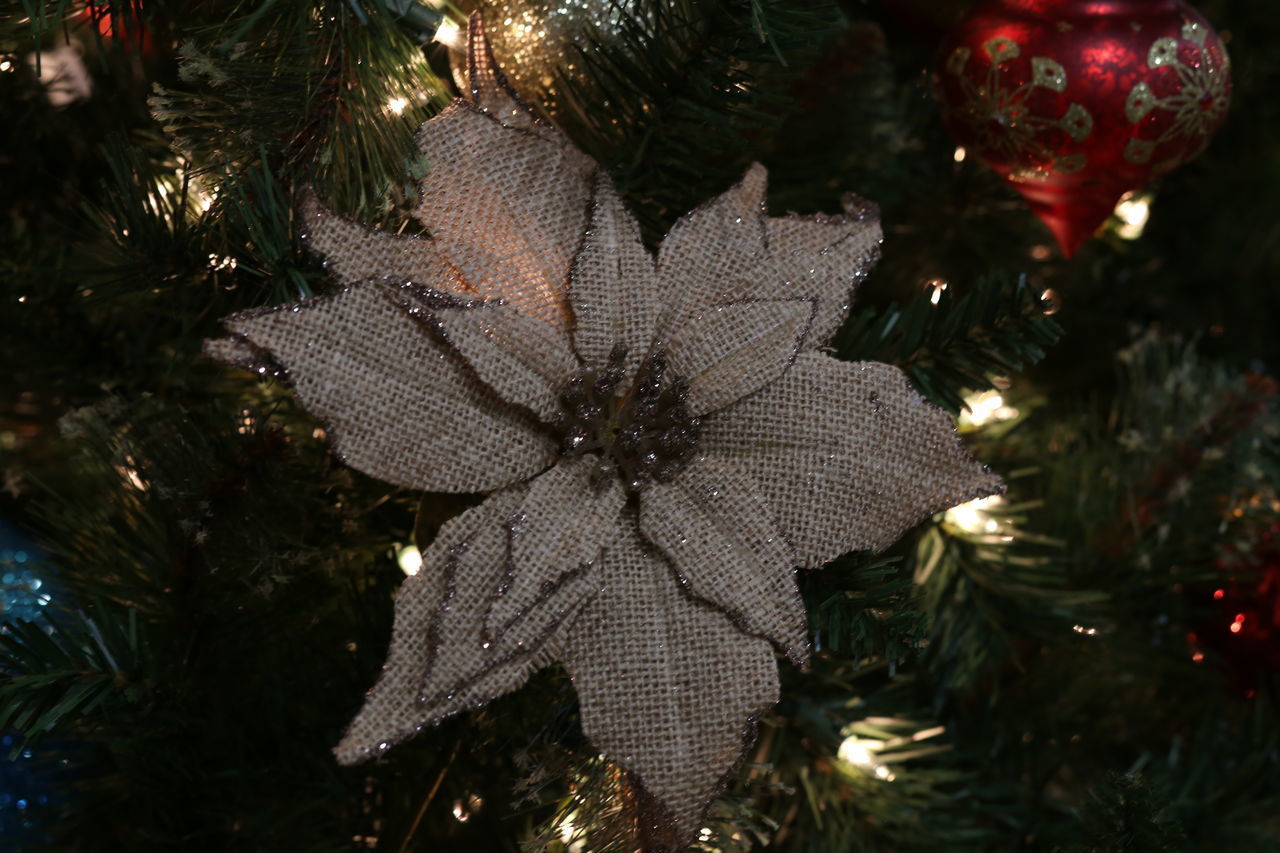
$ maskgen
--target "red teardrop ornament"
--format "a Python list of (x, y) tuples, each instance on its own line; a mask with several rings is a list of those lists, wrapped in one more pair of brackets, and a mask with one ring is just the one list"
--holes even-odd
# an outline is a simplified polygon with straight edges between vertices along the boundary
[(1231, 90), (1229, 59), (1218, 35), (1203, 17), (1181, 0), (987, 0), (974, 8), (943, 41), (934, 78), (935, 95), (946, 127), (956, 142), (985, 162), (1025, 198), (1030, 208), (1050, 229), (1069, 258), (1110, 214), (1122, 195), (1181, 165), (1202, 151), (1225, 118)]

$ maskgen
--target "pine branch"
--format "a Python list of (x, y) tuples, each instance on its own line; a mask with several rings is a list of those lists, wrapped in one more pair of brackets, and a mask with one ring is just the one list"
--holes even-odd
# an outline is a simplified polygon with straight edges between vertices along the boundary
[(843, 22), (837, 6), (826, 0), (809, 0), (799, 3), (770, 0), (646, 0), (633, 9), (617, 7), (618, 26), (587, 32), (571, 69), (558, 69), (552, 90), (544, 94), (547, 109), (584, 150), (606, 165), (631, 203), (650, 241), (662, 236), (673, 220), (736, 181), (750, 161), (761, 157), (767, 139), (794, 105), (787, 87)]
[[(142, 685), (152, 673), (144, 633), (139, 631), (137, 610), (116, 607), (117, 612), (106, 613), (101, 602), (87, 610), (48, 615), (40, 622), (11, 622), (0, 636), (0, 669), (11, 675), (0, 685), (0, 728), (18, 732), (15, 752), (54, 732), (65, 735), (97, 714), (100, 719), (112, 716), (112, 711), (98, 707), (113, 702), (132, 703), (144, 698)], [(106, 618), (93, 618), (93, 612)]]
[(871, 360), (892, 363), (906, 371), (916, 389), (928, 399), (955, 414), (964, 407), (963, 392), (991, 389), (993, 378), (1019, 372), (1040, 360), (1063, 333), (1058, 324), (1046, 314), (1045, 304), (1023, 277), (1011, 284), (1003, 277), (980, 279), (961, 296), (951, 296), (952, 288), (922, 293), (905, 306), (856, 311), (834, 339), (837, 356), (850, 361)]
[(323, 277), (315, 271), (316, 259), (300, 245), (294, 223), (292, 198), (273, 171), (263, 151), (258, 162), (239, 171), (225, 173), (221, 180), (218, 208), (232, 246), (237, 269), (244, 274), (266, 281), (267, 287), (256, 286), (255, 294), (267, 304), (276, 304), (310, 296), (313, 292), (312, 282)]
[(182, 89), (161, 86), (151, 100), (154, 113), (177, 146), (202, 168), (217, 171), (242, 169), (265, 155), (273, 171), (292, 183), (315, 183), (323, 196), (340, 210), (368, 221), (400, 213), (416, 195), (415, 179), (426, 169), (412, 137), (418, 125), (450, 100), (450, 87), (432, 73), (420, 49), (380, 4), (360, 5), (332, 0), (319, 6), (300, 0), (246, 6), (239, 15), (211, 15), (186, 31), (190, 37), (180, 46)]
[(921, 613), (907, 605), (916, 595), (910, 574), (904, 574), (901, 557), (852, 554), (840, 559), (822, 571), (798, 575), (808, 614), (810, 632), (816, 652), (824, 651), (853, 661), (870, 660), (901, 661), (926, 633), (926, 625)]

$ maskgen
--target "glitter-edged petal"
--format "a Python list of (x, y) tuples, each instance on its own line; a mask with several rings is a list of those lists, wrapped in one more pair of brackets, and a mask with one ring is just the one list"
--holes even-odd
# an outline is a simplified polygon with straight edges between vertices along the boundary
[(498, 637), (487, 636), (481, 616), (493, 602), (509, 573), (511, 544), (508, 522), (526, 505), (532, 484), (521, 484), (491, 495), (484, 503), (447, 522), (424, 554), (421, 570), (404, 581), (397, 598), (393, 638), (384, 670), (335, 752), (340, 762), (350, 765), (378, 755), (384, 749), (453, 714), (476, 707), (523, 684), (530, 674), (555, 659), (562, 633), (574, 615), (597, 591), (587, 575), (570, 576), (530, 604), (519, 620)]
[(776, 702), (778, 694), (777, 664), (769, 641), (745, 635), (719, 611), (684, 594), (673, 581), (671, 566), (638, 538), (631, 520), (601, 560), (599, 576), (605, 588), (582, 609), (564, 639), (560, 660), (572, 677), (580, 702), (583, 731), (595, 746), (627, 773), (647, 807), (642, 808), (641, 846), (650, 851), (682, 849), (696, 838), (708, 806), (729, 778), (755, 735), (755, 721)]
[[(467, 302), (439, 302), (428, 295), (419, 301), (444, 338), (475, 370), (479, 377), (506, 401), (530, 409), (544, 423), (549, 422), (559, 410), (559, 391), (579, 365), (567, 338), (554, 327), (503, 303), (486, 300)], [(411, 298), (415, 288), (410, 284), (403, 289)]]
[(829, 341), (847, 316), (856, 289), (871, 271), (880, 256), (881, 229), (878, 208), (851, 194), (843, 200), (845, 213), (841, 215), (789, 215), (765, 220), (766, 239), (771, 260), (772, 280), (789, 296), (812, 296), (819, 300), (808, 342), (810, 349)]
[(795, 552), (780, 532), (751, 475), (710, 458), (693, 465), (672, 482), (653, 484), (641, 494), (639, 516), (640, 532), (669, 558), (686, 593), (723, 611), (743, 632), (768, 639), (797, 666), (804, 666), (809, 656), (805, 611), (794, 577)]
[(846, 315), (854, 290), (876, 261), (881, 233), (876, 211), (860, 208), (851, 198), (846, 205), (847, 215), (769, 218), (765, 214), (766, 169), (756, 163), (739, 183), (679, 221), (662, 243), (658, 257), (658, 295), (666, 310), (659, 332), (669, 338), (688, 317), (712, 305), (738, 300), (782, 297), (813, 300), (816, 306), (813, 329), (805, 344), (808, 349), (826, 344)]
[(691, 410), (697, 415), (716, 411), (753, 392), (775, 379), (791, 365), (807, 338), (817, 305), (814, 300), (792, 299), (753, 299), (710, 306), (687, 319), (669, 344), (668, 357), (671, 374), (688, 382)]
[(819, 353), (804, 353), (780, 379), (753, 395), (703, 421), (704, 446), (709, 456), (733, 463), (755, 476), (760, 492), (776, 514), (782, 531), (795, 546), (801, 566), (815, 567), (849, 550), (883, 550), (913, 525), (952, 505), (1003, 491), (999, 478), (972, 458), (956, 434), (949, 415), (919, 397), (899, 369), (875, 362), (845, 363)]
[(381, 231), (337, 215), (325, 207), (307, 187), (300, 193), (298, 212), (301, 235), (310, 249), (324, 257), (328, 271), (340, 284), (355, 285), (375, 274), (388, 279), (431, 283), (436, 289), (447, 292), (474, 295), (474, 289), (461, 278), (457, 270), (439, 257), (430, 239), (415, 235), (399, 235)]
[(466, 492), (491, 490), (527, 478), (548, 465), (554, 458), (554, 441), (532, 428), (526, 416), (504, 403), (477, 379), (468, 366), (436, 338), (435, 333), (401, 307), (397, 288), (371, 281), (334, 294), (271, 309), (246, 312), (226, 318), (223, 323), (235, 336), (236, 344), (209, 342), (205, 349), (211, 356), (267, 374), (279, 374), (292, 384), (305, 408), (326, 423), (335, 453), (354, 468), (382, 480), (417, 489)]
[(602, 171), (597, 175), (590, 223), (580, 252), (574, 261), (570, 297), (575, 317), (574, 337), (576, 348), (584, 363), (594, 365), (605, 363), (616, 344), (626, 346), (627, 356), (624, 377), (633, 375), (638, 364), (648, 353), (653, 340), (659, 309), (654, 288), (654, 260), (641, 241), (638, 225), (618, 195), (606, 173)]
[(592, 572), (603, 548), (615, 537), (620, 513), (627, 498), (616, 476), (600, 476), (599, 458), (593, 455), (564, 460), (532, 482), (528, 496), (518, 511), (506, 523), (511, 545), (508, 572), (485, 617), (485, 631), (496, 640), (501, 638), (552, 591)]
[(533, 317), (567, 330), (571, 314), (567, 292), (570, 266), (583, 238), (595, 164), (556, 133), (552, 138), (503, 125), (468, 102), (458, 100), (420, 128), (417, 141), (429, 160), (430, 171), (420, 184), (420, 201), (414, 212), (430, 232), (437, 252), (483, 297), (501, 299)]

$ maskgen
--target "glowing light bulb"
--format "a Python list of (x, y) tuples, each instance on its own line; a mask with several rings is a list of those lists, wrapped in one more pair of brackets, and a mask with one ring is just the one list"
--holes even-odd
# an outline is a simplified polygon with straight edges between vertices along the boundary
[(396, 553), (396, 557), (398, 565), (407, 576), (412, 576), (418, 573), (422, 565), (422, 558), (419, 549), (413, 545), (407, 545), (398, 549)]
[(433, 40), (441, 43), (452, 49), (459, 50), (463, 49), (463, 40), (459, 27), (452, 20), (445, 19), (438, 27)]
[(961, 412), (959, 419), (962, 425), (979, 427), (989, 423), (1009, 420), (1017, 417), (1020, 413), (1017, 409), (1006, 405), (1001, 394), (996, 391), (985, 391), (965, 398), (966, 410)]
[(869, 750), (855, 737), (849, 737), (843, 741), (838, 751), (838, 757), (850, 764), (863, 767), (870, 766), (874, 760)]
[(896, 778), (895, 774), (883, 763), (878, 761), (866, 744), (875, 741), (862, 741), (855, 736), (850, 736), (842, 742), (837, 754), (839, 759), (850, 765), (870, 774), (883, 781), (890, 782)]
[(950, 509), (944, 514), (944, 521), (967, 533), (974, 534), (997, 533), (1000, 529), (1000, 523), (991, 516), (989, 511), (1003, 503), (1003, 497), (998, 494), (964, 503)]
[(387, 107), (390, 111), (397, 115), (401, 115), (408, 105), (408, 100), (400, 96), (392, 99), (388, 102)]
[(1140, 193), (1131, 191), (1123, 195), (1114, 210), (1114, 215), (1120, 219), (1121, 223), (1115, 230), (1117, 235), (1123, 239), (1135, 240), (1141, 237), (1150, 216), (1150, 202), (1152, 197), (1150, 193)]

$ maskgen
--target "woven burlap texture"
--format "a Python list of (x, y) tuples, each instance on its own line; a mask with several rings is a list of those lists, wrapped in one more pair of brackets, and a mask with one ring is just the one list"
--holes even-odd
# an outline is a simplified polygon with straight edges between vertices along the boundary
[[(820, 351), (844, 318), (854, 289), (877, 257), (880, 231), (874, 214), (852, 199), (844, 216), (767, 217), (765, 169), (754, 165), (738, 185), (679, 220), (653, 256), (607, 176), (508, 89), (473, 16), (469, 49), (472, 91), (425, 125), (417, 138), (431, 167), (416, 212), (430, 236), (395, 236), (340, 218), (307, 193), (299, 205), (306, 238), (344, 288), (333, 295), (229, 317), (230, 337), (207, 342), (210, 356), (290, 381), (303, 405), (326, 422), (336, 451), (349, 465), (380, 479), (417, 489), (490, 493), (482, 503), (448, 522), (423, 550), (423, 569), (402, 584), (387, 665), (335, 753), (346, 764), (372, 757), (424, 727), (519, 687), (535, 669), (558, 660), (573, 678), (586, 737), (627, 774), (650, 822), (640, 835), (649, 849), (678, 848), (694, 838), (710, 804), (752, 741), (755, 722), (778, 699), (775, 651), (804, 666), (810, 651), (794, 568), (815, 567), (851, 549), (882, 549), (931, 513), (1002, 489), (998, 478), (969, 457), (946, 414), (918, 397), (899, 370), (879, 363), (841, 363)], [(617, 371), (616, 413), (651, 379), (663, 406), (686, 415), (678, 440), (697, 448), (658, 480), (628, 480), (612, 447), (577, 450), (562, 428), (572, 380), (593, 382)]]

